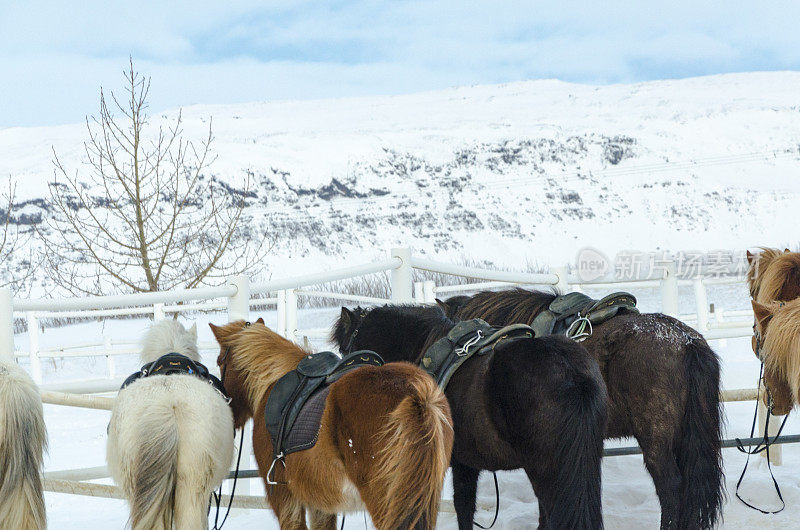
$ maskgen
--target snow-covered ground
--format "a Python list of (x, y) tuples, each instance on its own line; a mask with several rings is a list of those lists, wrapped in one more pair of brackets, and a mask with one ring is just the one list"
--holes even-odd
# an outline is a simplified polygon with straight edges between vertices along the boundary
[[(653, 486), (639, 456), (605, 458), (603, 465), (603, 504), (606, 527), (610, 529), (657, 528), (660, 509)], [(103, 465), (109, 412), (45, 405), (51, 444), (46, 470), (55, 470)], [(735, 483), (744, 464), (744, 456), (734, 449), (724, 449), (724, 459), (728, 497), (725, 507), (723, 529), (794, 528), (800, 512), (800, 445), (786, 445), (783, 451), (784, 465), (774, 468), (787, 505), (786, 510), (778, 515), (762, 515), (742, 505), (734, 496)], [(48, 493), (46, 497), (50, 527), (56, 529), (123, 528), (128, 513), (124, 501)], [(523, 473), (519, 472), (500, 472), (501, 510), (497, 528), (510, 529), (533, 528), (537, 520), (537, 506), (531, 489)], [(105, 335), (137, 341), (149, 324), (144, 320), (109, 320), (103, 325), (94, 323), (47, 330), (42, 336), (42, 348), (79, 342), (92, 335)], [(754, 388), (759, 366), (750, 349), (748, 338), (712, 342), (723, 361), (723, 380), (726, 388)], [(775, 506), (777, 502), (763, 458), (754, 458), (742, 490), (747, 498), (762, 506)], [(102, 376), (106, 367), (103, 359), (76, 360), (45, 364), (45, 381)], [(728, 404), (725, 408), (727, 437), (747, 435), (752, 417), (754, 402)], [(227, 524), (229, 529), (262, 528), (278, 528), (275, 520), (269, 511), (252, 511), (248, 513), (237, 513)], [(730, 309), (742, 309), (748, 304), (744, 287), (710, 289), (709, 300)], [(329, 326), (337, 313), (336, 308), (300, 311), (300, 324), (303, 329)], [(490, 475), (483, 474), (480, 486), (478, 519), (489, 522), (493, 514), (494, 494)], [(658, 309), (658, 293), (652, 290), (636, 291), (642, 310), (649, 311)], [(201, 343), (213, 340), (205, 323), (224, 320), (224, 315), (197, 317)], [(118, 374), (125, 374), (135, 370), (138, 364), (134, 355), (117, 359)], [(442, 514), (438, 528), (456, 529), (455, 515)], [(360, 513), (347, 518), (346, 528), (364, 528), (364, 519)], [(785, 433), (800, 433), (800, 421), (792, 417), (786, 427)], [(251, 481), (251, 495), (264, 492), (258, 481)], [(204, 353), (204, 358), (211, 366), (216, 352), (210, 350)], [(274, 312), (251, 316), (265, 316), (268, 324), (275, 324)], [(16, 338), (20, 348), (25, 348), (25, 335)], [(607, 445), (631, 445), (631, 439)], [(681, 293), (685, 310), (689, 293)], [(445, 497), (451, 498), (450, 484), (445, 487)]]

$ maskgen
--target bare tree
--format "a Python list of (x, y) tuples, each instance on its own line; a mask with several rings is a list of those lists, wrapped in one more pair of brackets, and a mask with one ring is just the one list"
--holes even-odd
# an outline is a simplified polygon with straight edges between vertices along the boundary
[(0, 195), (0, 201), (5, 207), (0, 207), (0, 259), (0, 287), (10, 287), (14, 293), (20, 292), (25, 286), (29, 286), (28, 280), (32, 278), (37, 265), (32, 261), (30, 249), (27, 253), (23, 250), (31, 235), (23, 233), (18, 222), (14, 222), (13, 215), (15, 192), (15, 186), (9, 178), (8, 190)]
[(184, 139), (181, 113), (165, 125), (151, 126), (147, 110), (150, 79), (136, 72), (132, 62), (125, 74), (124, 98), (118, 99), (112, 91), (110, 102), (101, 88), (99, 116), (85, 119), (89, 138), (84, 144), (85, 163), (71, 174), (54, 150), (55, 181), (50, 185), (51, 201), (57, 211), (42, 234), (48, 275), (58, 284), (74, 293), (95, 294), (112, 291), (145, 292), (219, 282), (222, 277), (244, 272), (251, 268), (268, 249), (263, 237), (251, 237), (255, 227), (243, 226), (242, 216), (249, 190), (249, 177), (240, 191), (206, 174), (213, 159), (210, 148), (213, 139), (210, 121), (207, 134), (199, 143)]

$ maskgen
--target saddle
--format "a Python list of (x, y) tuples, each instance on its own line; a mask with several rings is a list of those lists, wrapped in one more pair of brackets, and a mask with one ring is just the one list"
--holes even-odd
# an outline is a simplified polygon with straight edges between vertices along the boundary
[(444, 390), (453, 374), (466, 360), (475, 355), (483, 355), (494, 351), (497, 345), (504, 341), (535, 337), (532, 328), (524, 324), (515, 324), (498, 329), (491, 326), (480, 318), (458, 322), (448, 334), (435, 342), (425, 353), (421, 361), (422, 368), (434, 378), (440, 387)]
[[(309, 355), (302, 359), (295, 370), (289, 372), (278, 380), (269, 394), (264, 413), (267, 430), (271, 436), (274, 456), (273, 467), (276, 461), (282, 461), (287, 454), (313, 447), (317, 440), (326, 400), (331, 384), (350, 371), (363, 366), (382, 366), (384, 362), (380, 356), (373, 352), (364, 350), (354, 352), (343, 357), (328, 351)], [(267, 478), (271, 480), (272, 467)]]
[(120, 389), (121, 390), (125, 388), (135, 381), (144, 377), (155, 375), (172, 375), (176, 374), (185, 375), (192, 375), (209, 383), (222, 395), (228, 404), (230, 400), (220, 380), (209, 372), (206, 366), (199, 362), (193, 360), (182, 354), (173, 352), (160, 357), (154, 361), (143, 365), (139, 371), (132, 374), (124, 381)]
[(599, 300), (593, 299), (582, 293), (574, 292), (556, 297), (549, 305), (547, 309), (536, 316), (531, 325), (537, 337), (553, 334), (563, 334), (572, 339), (583, 340), (592, 334), (592, 326), (602, 323), (623, 312), (638, 313), (636, 306), (636, 299), (632, 294), (625, 292), (617, 292), (606, 296)]

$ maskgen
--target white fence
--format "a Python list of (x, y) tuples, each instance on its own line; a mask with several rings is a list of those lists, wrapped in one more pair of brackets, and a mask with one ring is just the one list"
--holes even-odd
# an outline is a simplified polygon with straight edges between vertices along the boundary
[[(117, 391), (121, 382), (115, 371), (114, 356), (137, 353), (135, 344), (117, 342), (109, 338), (85, 341), (56, 349), (44, 350), (39, 345), (40, 320), (58, 318), (95, 318), (136, 315), (150, 315), (159, 319), (168, 314), (190, 311), (227, 311), (228, 320), (249, 319), (250, 307), (275, 305), (277, 313), (277, 332), (292, 340), (327, 336), (328, 329), (298, 329), (298, 298), (310, 296), (365, 304), (398, 303), (434, 303), (437, 296), (445, 297), (455, 293), (517, 285), (555, 287), (561, 290), (659, 288), (661, 292), (662, 312), (680, 318), (693, 326), (709, 340), (751, 336), (752, 316), (751, 311), (710, 311), (706, 291), (707, 284), (740, 283), (740, 279), (698, 277), (692, 280), (678, 280), (674, 263), (667, 263), (662, 278), (617, 282), (584, 283), (569, 274), (566, 268), (557, 268), (546, 274), (521, 273), (474, 268), (433, 261), (414, 256), (409, 248), (394, 248), (386, 260), (332, 271), (252, 284), (245, 275), (233, 278), (225, 286), (163, 292), (83, 298), (33, 300), (12, 299), (8, 289), (0, 289), (0, 355), (30, 358), (31, 376), (41, 385), (43, 400), (47, 403), (105, 410), (111, 410), (113, 398), (85, 395)], [(55, 383), (42, 382), (41, 359), (99, 356), (106, 357), (107, 377), (102, 379)], [(119, 492), (110, 486), (91, 483), (86, 481), (109, 476), (104, 467), (79, 470), (66, 470), (46, 475), (46, 487), (51, 491), (64, 491), (97, 496), (118, 496)], [(311, 286), (386, 271), (390, 273), (391, 298), (386, 299), (307, 289)], [(476, 279), (479, 283), (439, 286), (430, 281), (413, 283), (413, 269)], [(29, 347), (27, 352), (14, 350), (13, 318), (26, 319)], [(692, 285), (695, 293), (695, 312), (680, 315), (678, 290), (680, 285)], [(736, 389), (724, 392), (723, 399), (727, 401), (756, 400), (756, 389)], [(246, 485), (235, 507), (266, 507), (262, 499), (245, 495), (249, 489)], [(772, 454), (776, 464), (780, 462), (780, 451), (773, 448)], [(215, 344), (200, 344), (201, 348), (216, 349)], [(762, 425), (766, 411), (760, 407)], [(262, 297), (275, 293), (276, 297)]]

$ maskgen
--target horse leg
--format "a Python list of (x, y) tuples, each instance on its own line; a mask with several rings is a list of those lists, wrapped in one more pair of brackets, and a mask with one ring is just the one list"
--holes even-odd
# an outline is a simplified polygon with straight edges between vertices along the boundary
[(671, 444), (663, 440), (656, 440), (638, 439), (639, 443), (642, 448), (645, 465), (652, 478), (661, 507), (661, 530), (677, 528), (678, 522), (679, 506), (681, 483), (681, 477), (677, 462), (671, 448)]
[(544, 498), (545, 494), (544, 490), (539, 483), (536, 472), (533, 468), (526, 467), (525, 470), (535, 494), (537, 498), (539, 511), (539, 529), (547, 529), (547, 512), (546, 503)]
[(309, 511), (309, 525), (311, 530), (336, 530), (337, 522), (337, 515), (324, 512), (311, 508)]
[(473, 528), (473, 522), (476, 506), (476, 499), (478, 479), (480, 471), (460, 463), (454, 460), (451, 463), (454, 492), (453, 496), (454, 502), (454, 507), (456, 512), (459, 530), (469, 530)]
[(268, 495), (268, 501), (278, 519), (281, 530), (308, 530), (305, 518), (305, 506), (295, 497), (291, 493), (286, 486), (273, 486), (274, 490)]

